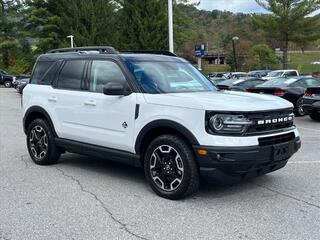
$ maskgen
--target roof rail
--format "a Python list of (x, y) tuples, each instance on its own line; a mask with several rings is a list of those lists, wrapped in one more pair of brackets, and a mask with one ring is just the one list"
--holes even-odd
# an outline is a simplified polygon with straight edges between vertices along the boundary
[(66, 48), (54, 49), (47, 52), (48, 53), (55, 53), (70, 52), (74, 52), (91, 51), (99, 51), (100, 54), (115, 54), (119, 53), (112, 47), (108, 46), (87, 46), (89, 47), (84, 47)]
[(120, 53), (130, 53), (128, 54), (132, 53), (132, 54), (136, 53), (145, 54), (156, 54), (161, 55), (172, 56), (177, 57), (177, 55), (169, 51), (155, 50), (121, 50)]

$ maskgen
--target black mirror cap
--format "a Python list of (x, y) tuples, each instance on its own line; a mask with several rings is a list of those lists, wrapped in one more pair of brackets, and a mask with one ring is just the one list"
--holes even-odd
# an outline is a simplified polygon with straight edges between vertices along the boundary
[(124, 85), (122, 83), (116, 82), (110, 82), (106, 84), (105, 84), (103, 88), (103, 93), (106, 95), (122, 96), (126, 96), (131, 94), (132, 92), (130, 90), (126, 90)]

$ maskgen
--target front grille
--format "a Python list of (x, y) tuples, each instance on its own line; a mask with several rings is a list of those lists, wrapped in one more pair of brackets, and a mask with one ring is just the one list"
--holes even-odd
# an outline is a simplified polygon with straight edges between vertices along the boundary
[[(267, 112), (253, 113), (248, 115), (248, 117), (253, 123), (253, 124), (249, 126), (246, 132), (247, 135), (260, 134), (258, 133), (264, 134), (270, 132), (275, 132), (275, 131), (289, 128), (293, 126), (293, 118), (293, 114), (291, 109), (286, 109), (284, 110), (275, 111), (271, 112)], [(288, 117), (291, 116), (292, 120), (290, 121), (272, 122), (270, 123), (258, 124), (259, 121), (263, 121), (282, 118), (286, 118)]]
[(295, 134), (292, 132), (290, 133), (274, 136), (260, 138), (258, 139), (259, 143), (259, 146), (267, 146), (277, 144), (283, 143), (291, 141), (295, 139)]

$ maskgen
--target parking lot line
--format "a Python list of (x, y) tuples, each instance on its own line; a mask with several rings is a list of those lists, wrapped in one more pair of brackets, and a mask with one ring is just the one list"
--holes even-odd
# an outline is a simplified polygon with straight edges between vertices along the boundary
[(298, 130), (301, 129), (307, 130), (315, 132), (320, 132), (320, 130), (310, 128), (302, 127), (301, 128), (299, 125)]
[(318, 163), (319, 165), (320, 161), (290, 161), (287, 163), (294, 164), (313, 164)]

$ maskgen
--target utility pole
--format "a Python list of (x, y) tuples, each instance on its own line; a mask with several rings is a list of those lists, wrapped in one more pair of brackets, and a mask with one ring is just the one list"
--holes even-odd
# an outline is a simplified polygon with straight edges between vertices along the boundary
[(169, 38), (169, 51), (173, 53), (174, 53), (174, 49), (173, 32), (173, 5), (172, 7), (173, 3), (172, 0), (168, 0), (168, 22)]
[(74, 36), (73, 35), (70, 35), (66, 37), (69, 38), (70, 38), (70, 45), (72, 49), (74, 46)]

